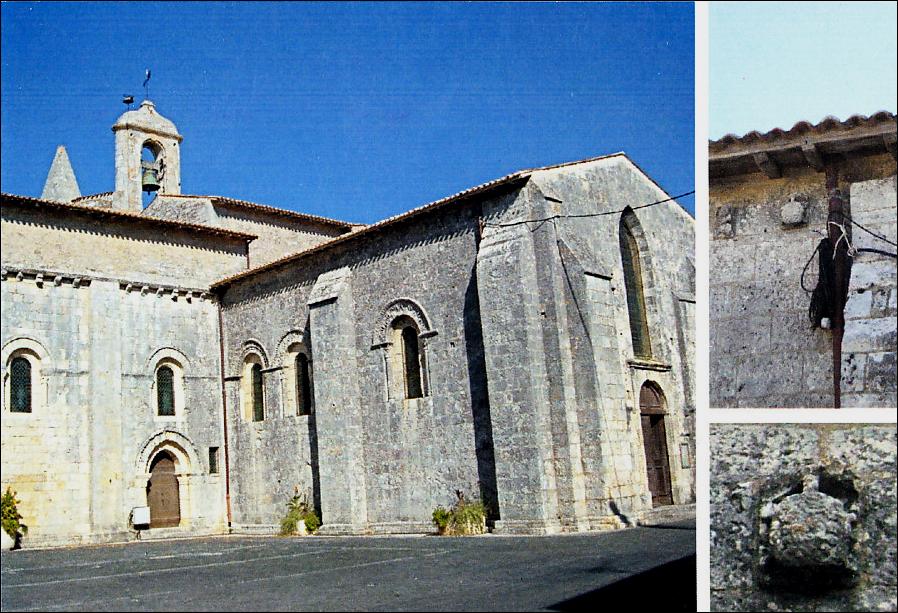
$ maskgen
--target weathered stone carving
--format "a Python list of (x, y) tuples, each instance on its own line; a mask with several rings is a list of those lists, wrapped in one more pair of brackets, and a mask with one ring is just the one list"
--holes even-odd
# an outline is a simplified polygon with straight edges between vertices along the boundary
[(758, 514), (758, 567), (761, 585), (769, 589), (816, 593), (852, 586), (857, 582), (857, 562), (854, 555), (856, 538), (857, 506), (857, 493), (852, 483), (844, 477), (821, 472), (821, 475), (807, 474), (800, 481), (793, 479), (789, 489), (765, 501)]
[(795, 227), (805, 225), (806, 221), (805, 216), (810, 200), (808, 194), (794, 194), (780, 210), (781, 221), (784, 227)]

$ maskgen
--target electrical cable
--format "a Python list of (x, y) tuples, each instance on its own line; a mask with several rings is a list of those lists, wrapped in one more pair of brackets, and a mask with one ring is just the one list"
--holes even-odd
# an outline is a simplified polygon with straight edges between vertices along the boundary
[[(483, 226), (494, 227), (508, 227), (532, 223), (543, 223), (557, 219), (586, 218), (620, 214), (627, 210), (626, 208), (619, 210), (602, 212), (598, 213), (554, 215), (549, 217), (524, 220), (499, 224), (495, 224), (484, 222)], [(695, 190), (657, 201), (646, 204), (630, 207), (631, 211), (649, 207), (668, 202), (687, 196), (694, 194)]]

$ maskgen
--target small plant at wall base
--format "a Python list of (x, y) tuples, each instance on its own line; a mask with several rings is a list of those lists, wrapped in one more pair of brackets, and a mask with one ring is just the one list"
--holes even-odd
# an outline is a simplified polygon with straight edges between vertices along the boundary
[(16, 493), (12, 491), (8, 486), (0, 501), (0, 516), (2, 516), (2, 528), (11, 538), (15, 539), (17, 546), (23, 535), (27, 534), (28, 529), (26, 525), (21, 523), (23, 516), (19, 513), (17, 505), (21, 502), (15, 498)]
[[(298, 486), (294, 491), (294, 495), (287, 504), (287, 513), (281, 521), (281, 535), (288, 536), (298, 533), (303, 533), (307, 532), (311, 534), (318, 530), (321, 524), (320, 518), (310, 506), (305, 495), (299, 493)], [(300, 522), (303, 522), (304, 530), (300, 529)]]
[(444, 535), (454, 535), (481, 534), (485, 532), (486, 509), (481, 501), (471, 502), (467, 500), (463, 492), (456, 490), (457, 499), (450, 509), (439, 506), (433, 511), (432, 518), (439, 534)]

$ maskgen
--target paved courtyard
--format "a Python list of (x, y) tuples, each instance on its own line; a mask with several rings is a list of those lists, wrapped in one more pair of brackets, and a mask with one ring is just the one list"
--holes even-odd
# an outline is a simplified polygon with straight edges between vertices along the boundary
[(256, 537), (226, 537), (2, 553), (2, 610), (412, 610), (581, 610), (626, 605), (627, 610), (650, 605), (674, 611), (695, 611), (695, 523), (691, 521), (605, 533), (536, 537), (318, 537), (296, 538)]

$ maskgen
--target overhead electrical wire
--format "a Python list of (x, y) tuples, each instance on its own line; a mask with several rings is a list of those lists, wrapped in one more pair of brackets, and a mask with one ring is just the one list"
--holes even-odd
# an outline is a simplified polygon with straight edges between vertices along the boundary
[[(559, 214), (543, 218), (530, 219), (498, 224), (486, 222), (482, 225), (489, 227), (508, 227), (532, 223), (543, 223), (560, 219), (583, 218), (596, 217), (620, 214), (627, 210), (627, 208), (620, 210), (581, 214)], [(637, 210), (661, 204), (694, 194), (695, 190), (684, 193), (661, 200), (645, 204), (629, 207), (628, 208), (632, 210)]]

